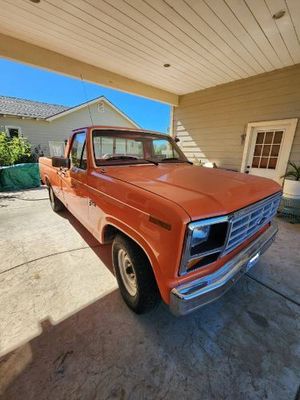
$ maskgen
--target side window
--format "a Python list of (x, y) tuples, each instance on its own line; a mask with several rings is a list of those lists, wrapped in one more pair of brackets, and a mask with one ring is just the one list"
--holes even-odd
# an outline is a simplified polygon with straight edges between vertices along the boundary
[(11, 138), (11, 139), (15, 137), (19, 137), (22, 136), (21, 133), (21, 128), (16, 126), (7, 126), (5, 127), (7, 135), (7, 136)]
[(76, 168), (86, 169), (87, 167), (86, 145), (86, 135), (83, 131), (82, 133), (78, 133), (74, 136), (72, 144), (71, 152), (70, 153), (71, 163), (72, 167), (78, 167)]

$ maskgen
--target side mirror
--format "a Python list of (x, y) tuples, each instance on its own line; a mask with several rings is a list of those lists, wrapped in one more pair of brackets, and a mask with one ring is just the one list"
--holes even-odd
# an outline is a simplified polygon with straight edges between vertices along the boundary
[(176, 135), (174, 139), (174, 140), (176, 143), (180, 142), (180, 140)]
[(52, 165), (53, 167), (64, 168), (69, 169), (70, 167), (70, 159), (68, 158), (56, 156), (52, 157)]

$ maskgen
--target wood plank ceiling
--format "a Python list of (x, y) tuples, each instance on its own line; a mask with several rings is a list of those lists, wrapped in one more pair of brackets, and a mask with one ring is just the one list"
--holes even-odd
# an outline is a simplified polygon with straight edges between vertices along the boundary
[[(63, 0), (41, 0), (37, 5), (29, 0), (0, 0), (0, 32), (5, 34), (85, 62), (170, 92), (180, 95), (295, 64), (300, 62), (300, 0)], [(274, 20), (273, 15), (282, 10), (286, 11), (282, 18)], [(165, 68), (163, 64), (170, 64), (170, 68)]]

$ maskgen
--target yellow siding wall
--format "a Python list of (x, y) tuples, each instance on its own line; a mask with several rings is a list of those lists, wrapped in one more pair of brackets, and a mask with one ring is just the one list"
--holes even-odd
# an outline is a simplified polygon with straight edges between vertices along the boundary
[[(244, 145), (240, 136), (246, 133), (247, 122), (294, 118), (300, 118), (300, 64), (269, 73), (200, 91), (186, 95), (180, 97), (180, 106), (174, 109), (174, 134), (180, 138), (180, 146), (191, 161), (200, 160), (214, 162), (219, 166), (227, 168), (240, 169)], [(294, 140), (290, 158), (294, 161), (300, 161), (300, 121), (299, 121)]]
[[(90, 114), (87, 107), (86, 107), (62, 117), (49, 122), (41, 120), (28, 119), (24, 119), (13, 117), (0, 117), (0, 131), (4, 131), (6, 125), (9, 125), (21, 127), (22, 133), (30, 142), (33, 148), (39, 144), (45, 155), (49, 155), (49, 141), (65, 141), (70, 135), (72, 130), (78, 128), (86, 126), (95, 125), (124, 126), (122, 127), (136, 128), (135, 124), (131, 124), (128, 120), (118, 113), (104, 102), (104, 112), (98, 111), (97, 104), (93, 104), (90, 108)], [(92, 119), (89, 117), (91, 112)]]

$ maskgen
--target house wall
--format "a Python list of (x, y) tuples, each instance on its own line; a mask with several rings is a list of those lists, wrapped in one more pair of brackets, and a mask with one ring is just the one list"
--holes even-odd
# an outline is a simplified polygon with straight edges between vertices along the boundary
[(69, 137), (73, 129), (92, 125), (100, 125), (119, 126), (133, 128), (137, 126), (131, 123), (107, 104), (103, 101), (103, 111), (98, 111), (97, 103), (90, 106), (90, 113), (87, 106), (86, 107), (62, 117), (49, 122), (41, 120), (29, 119), (23, 119), (15, 117), (0, 117), (0, 131), (5, 131), (5, 126), (10, 125), (21, 127), (22, 133), (30, 142), (33, 148), (39, 145), (46, 156), (49, 155), (49, 141), (64, 141)]
[[(249, 122), (283, 119), (288, 118), (300, 118), (300, 63), (298, 65), (242, 80), (218, 86), (186, 95), (180, 97), (179, 107), (174, 107), (173, 133), (180, 138), (179, 144), (185, 153), (191, 161), (200, 160), (214, 162), (221, 167), (240, 170), (244, 145), (241, 135), (246, 134), (246, 127)], [(300, 121), (297, 128), (290, 156), (291, 161), (300, 161)]]

